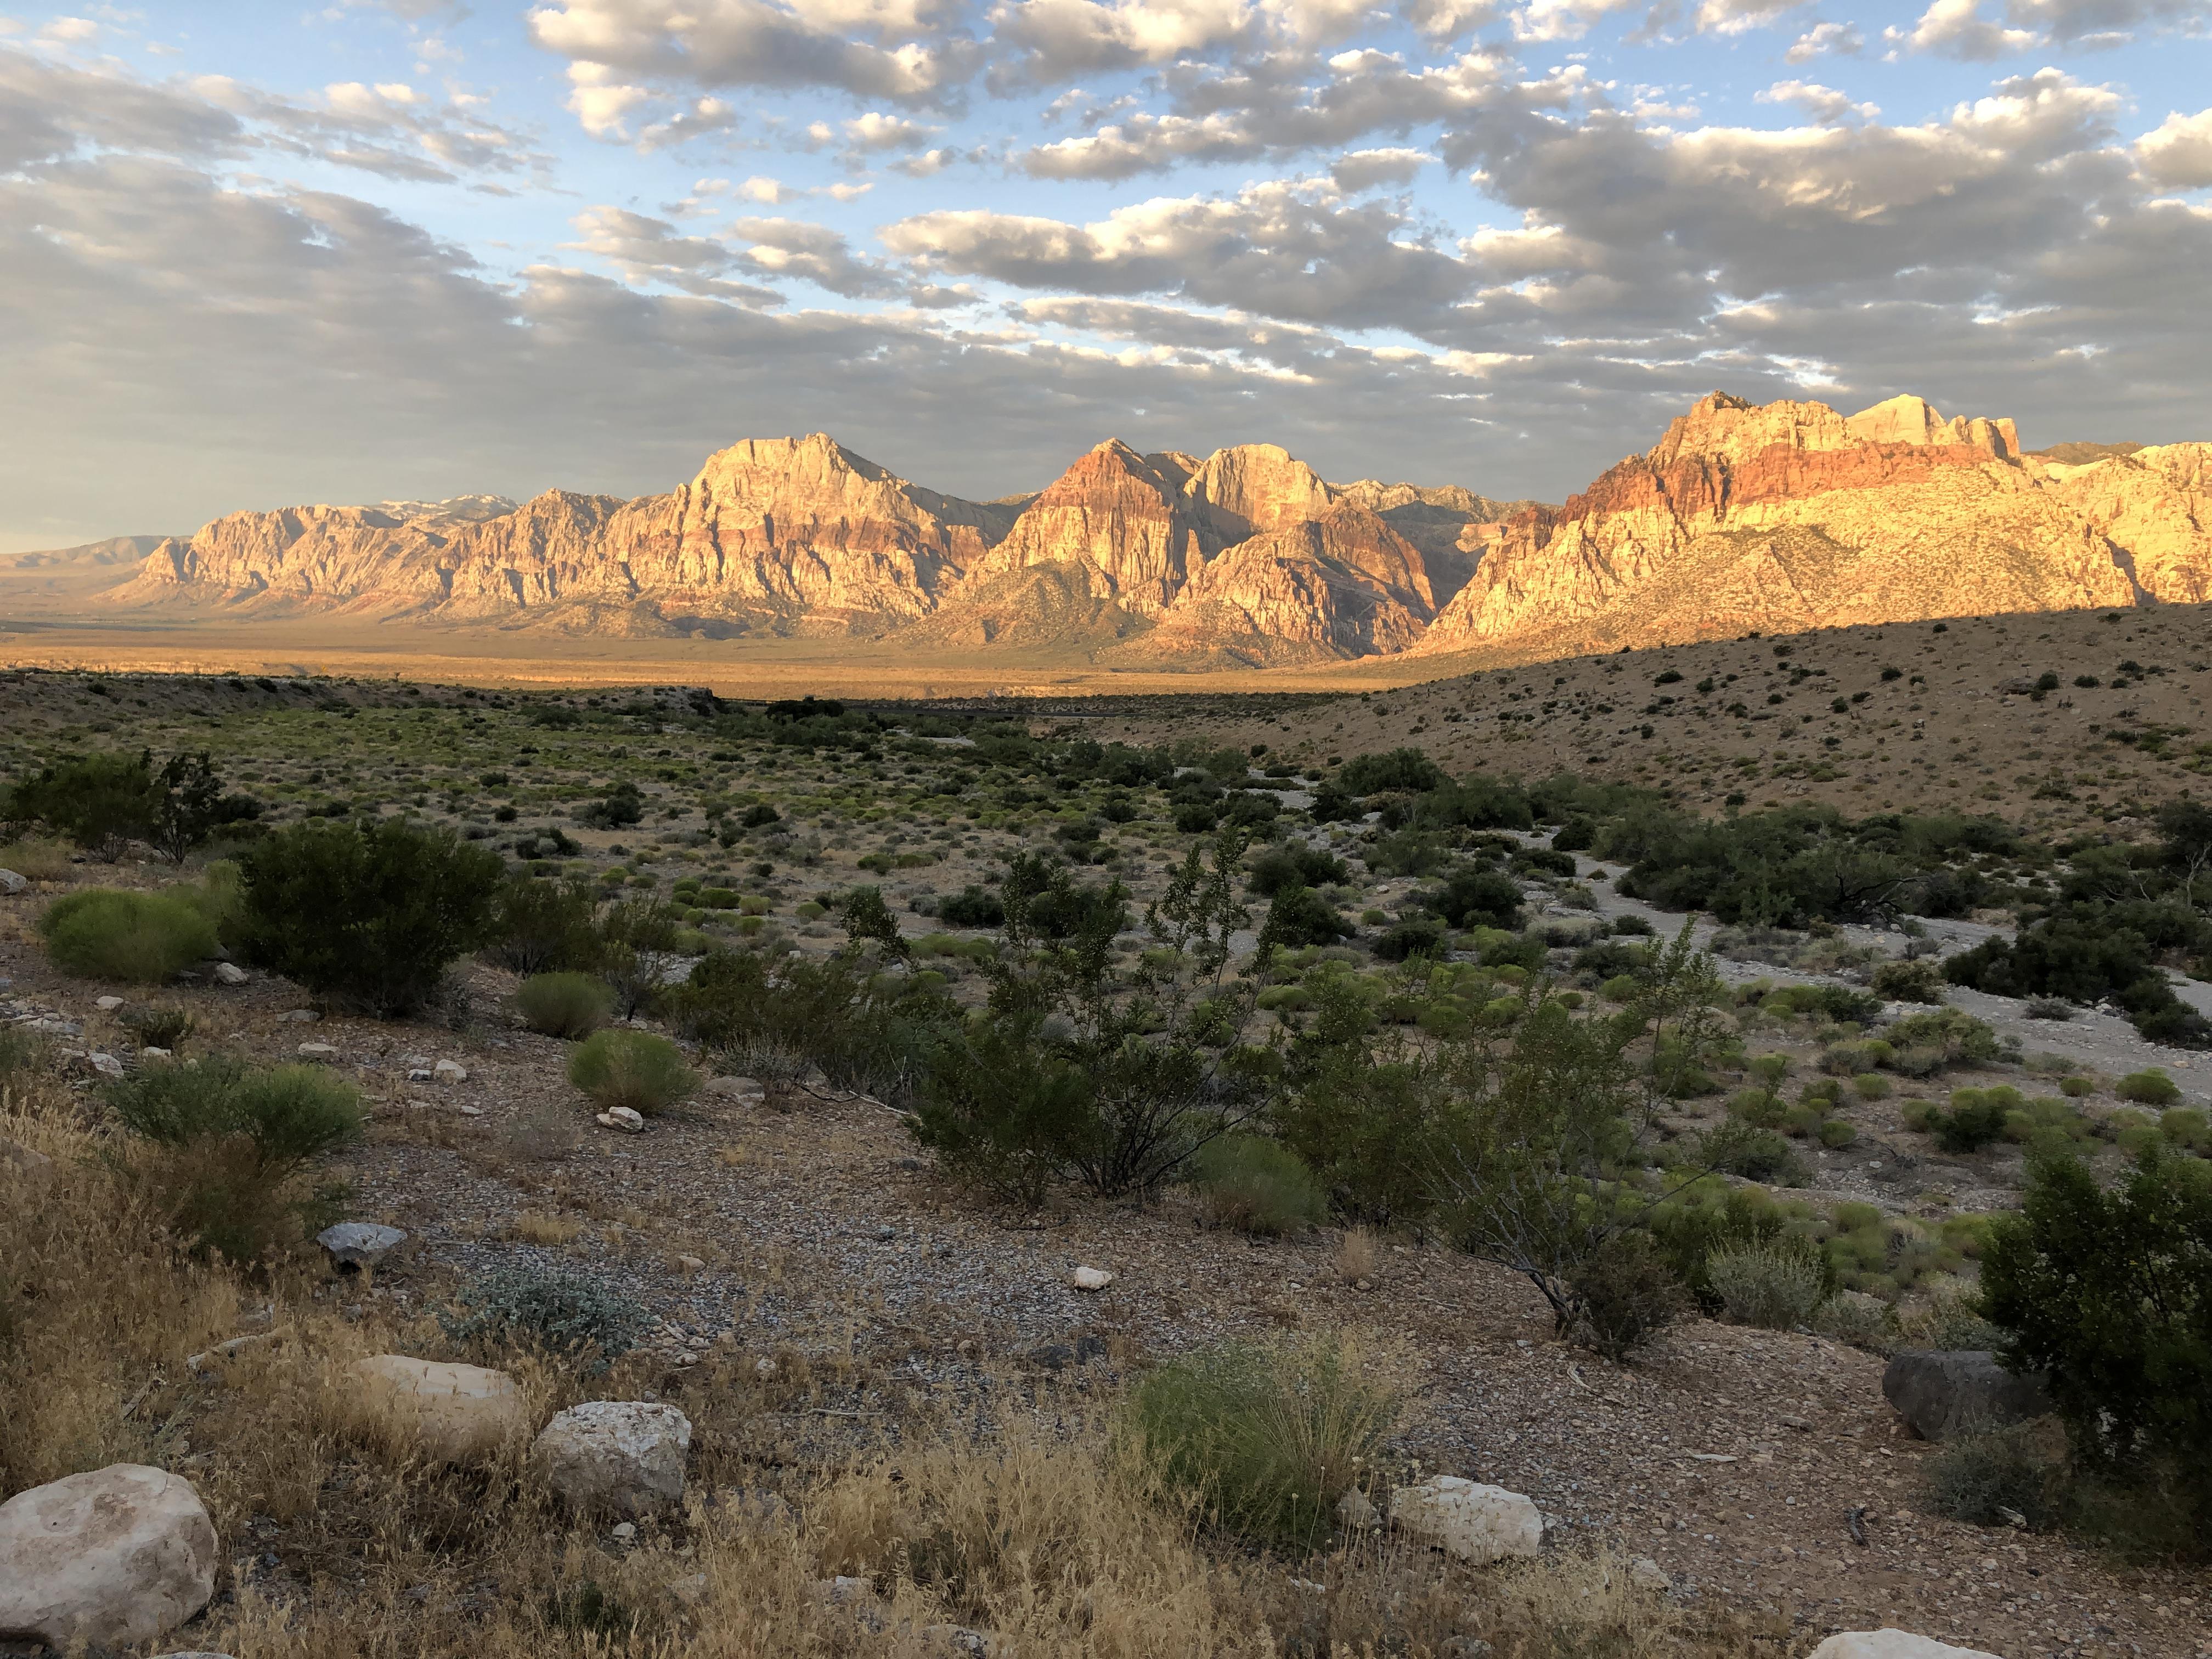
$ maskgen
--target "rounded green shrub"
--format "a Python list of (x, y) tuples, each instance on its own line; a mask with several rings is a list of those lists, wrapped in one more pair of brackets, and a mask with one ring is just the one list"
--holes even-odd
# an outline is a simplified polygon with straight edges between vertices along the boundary
[(515, 1006), (529, 1029), (542, 1035), (562, 1038), (581, 1038), (607, 1024), (613, 1016), (616, 998), (612, 988), (596, 975), (578, 972), (538, 974), (524, 981), (515, 993)]
[(1322, 1224), (1328, 1217), (1328, 1197), (1314, 1173), (1297, 1153), (1276, 1139), (1256, 1134), (1221, 1135), (1198, 1149), (1186, 1166), (1188, 1181), (1213, 1221), (1257, 1235), (1279, 1236)]
[(697, 1086), (697, 1075), (675, 1043), (654, 1034), (629, 1030), (602, 1030), (587, 1037), (571, 1054), (568, 1067), (568, 1079), (604, 1110), (623, 1106), (650, 1117), (687, 1097)]
[(2181, 1091), (2166, 1073), (2154, 1069), (2147, 1069), (2131, 1073), (2122, 1079), (2115, 1090), (2121, 1098), (2145, 1105), (2166, 1106), (2179, 1101)]
[(1852, 1090), (1862, 1100), (1875, 1101), (1888, 1098), (1893, 1091), (1893, 1086), (1888, 1079), (1879, 1073), (1868, 1072), (1858, 1074), (1852, 1079)]
[(63, 971), (84, 976), (149, 984), (163, 982), (190, 964), (216, 954), (218, 947), (216, 927), (199, 907), (173, 892), (146, 893), (96, 887), (70, 894), (49, 907), (37, 924), (52, 961)]
[(1706, 1262), (1706, 1277), (1726, 1316), (1736, 1322), (1774, 1329), (1791, 1329), (1809, 1321), (1826, 1297), (1826, 1274), (1817, 1249), (1784, 1236), (1716, 1252)]

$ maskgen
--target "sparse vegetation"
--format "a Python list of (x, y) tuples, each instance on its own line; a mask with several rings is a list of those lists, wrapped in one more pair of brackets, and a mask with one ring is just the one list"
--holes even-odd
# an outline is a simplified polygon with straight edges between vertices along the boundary
[(595, 975), (580, 973), (540, 973), (524, 981), (515, 993), (516, 1009), (530, 1029), (542, 1035), (564, 1038), (584, 1038), (608, 1024), (613, 1017), (616, 999), (612, 989)]
[(570, 1054), (567, 1068), (569, 1080), (603, 1110), (623, 1106), (649, 1118), (687, 1097), (697, 1085), (698, 1075), (673, 1042), (653, 1033), (630, 1030), (600, 1030), (586, 1037)]

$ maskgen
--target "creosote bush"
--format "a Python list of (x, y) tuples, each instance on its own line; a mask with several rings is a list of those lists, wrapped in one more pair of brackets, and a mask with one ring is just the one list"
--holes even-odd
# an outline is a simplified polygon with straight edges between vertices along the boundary
[(1281, 1143), (1264, 1136), (1242, 1133), (1221, 1136), (1200, 1147), (1188, 1164), (1187, 1180), (1213, 1222), (1257, 1235), (1280, 1236), (1321, 1224), (1328, 1218), (1328, 1194), (1304, 1161)]
[(321, 1221), (329, 1203), (328, 1193), (301, 1194), (297, 1183), (310, 1164), (359, 1139), (367, 1119), (357, 1090), (328, 1072), (307, 1065), (261, 1068), (229, 1056), (148, 1065), (107, 1087), (106, 1105), (129, 1131), (159, 1151), (131, 1164), (133, 1176), (152, 1192), (179, 1234), (231, 1261), (257, 1262), (295, 1239), (308, 1224)]
[(674, 1042), (654, 1034), (631, 1030), (604, 1030), (593, 1032), (574, 1049), (568, 1063), (568, 1079), (604, 1110), (623, 1106), (648, 1117), (687, 1097), (697, 1085), (698, 1077)]
[(540, 973), (525, 980), (515, 992), (515, 1006), (529, 1029), (542, 1035), (562, 1038), (581, 1038), (607, 1024), (612, 1018), (616, 1000), (613, 990), (595, 975), (579, 972)]
[(71, 893), (54, 902), (40, 917), (38, 926), (52, 961), (64, 971), (85, 976), (146, 984), (161, 983), (194, 963), (215, 954), (218, 947), (216, 930), (201, 909), (175, 891), (149, 893), (94, 887)]
[(1398, 1412), (1395, 1397), (1366, 1375), (1360, 1350), (1346, 1337), (1329, 1337), (1230, 1344), (1185, 1355), (1152, 1371), (1131, 1391), (1126, 1423), (1169, 1484), (1196, 1494), (1206, 1512), (1219, 1524), (1252, 1540), (1296, 1548), (1312, 1547), (1335, 1525), (1335, 1506), (1348, 1490), (1370, 1490), (1376, 1474), (1373, 1460)]
[(434, 995), (447, 966), (488, 939), (504, 867), (497, 854), (466, 844), (449, 830), (432, 830), (392, 820), (368, 825), (308, 822), (257, 842), (241, 858), (238, 942), (250, 958), (321, 996), (389, 1017), (410, 1012)]

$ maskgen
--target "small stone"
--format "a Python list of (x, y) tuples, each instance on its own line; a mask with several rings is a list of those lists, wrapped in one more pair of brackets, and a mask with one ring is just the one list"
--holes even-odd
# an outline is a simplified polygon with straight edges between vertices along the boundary
[(682, 1411), (666, 1404), (600, 1401), (579, 1405), (557, 1413), (537, 1437), (532, 1452), (554, 1491), (578, 1508), (636, 1514), (681, 1498), (692, 1425)]
[(320, 1014), (314, 1010), (307, 1008), (289, 1010), (276, 1017), (278, 1023), (295, 1023), (301, 1024), (315, 1023), (320, 1019)]
[(296, 1051), (301, 1059), (313, 1060), (332, 1060), (338, 1055), (338, 1049), (332, 1044), (307, 1042), (298, 1044)]
[(1542, 1514), (1531, 1498), (1507, 1489), (1440, 1474), (1415, 1486), (1401, 1487), (1391, 1495), (1390, 1515), (1393, 1522), (1412, 1535), (1434, 1545), (1457, 1558), (1480, 1565), (1510, 1556), (1535, 1556), (1540, 1551), (1544, 1529)]
[(102, 1012), (113, 1012), (125, 1006), (125, 999), (113, 995), (103, 995), (96, 1000), (94, 1006)]
[(342, 1267), (374, 1267), (409, 1237), (401, 1230), (380, 1224), (359, 1222), (345, 1222), (334, 1224), (318, 1234), (316, 1242), (325, 1249), (335, 1263)]
[(778, 1375), (779, 1368), (776, 1361), (769, 1358), (762, 1358), (757, 1361), (754, 1369), (757, 1376), (763, 1380), (772, 1379)]
[(1662, 1593), (1673, 1589), (1673, 1582), (1669, 1575), (1649, 1557), (1639, 1557), (1632, 1562), (1629, 1571), (1630, 1581), (1638, 1588)]
[(235, 987), (246, 983), (249, 977), (246, 971), (232, 963), (219, 962), (214, 965), (213, 975), (217, 982), (226, 986)]
[(410, 1082), (421, 1083), (428, 1083), (435, 1080), (433, 1070), (425, 1066), (415, 1066), (410, 1068), (406, 1074), (406, 1080)]
[(644, 1118), (632, 1108), (618, 1107), (611, 1108), (607, 1112), (596, 1115), (595, 1121), (603, 1127), (633, 1133), (643, 1132), (646, 1126)]
[(27, 891), (30, 885), (28, 879), (13, 870), (0, 868), (0, 896), (15, 896)]
[(698, 1273), (704, 1270), (707, 1265), (703, 1259), (692, 1255), (684, 1255), (677, 1256), (677, 1266), (688, 1273)]
[(167, 1060), (173, 1057), (171, 1050), (165, 1048), (149, 1046), (140, 1049), (140, 1058), (144, 1059)]
[(1382, 1516), (1367, 1496), (1356, 1487), (1345, 1492), (1335, 1506), (1335, 1513), (1340, 1525), (1354, 1530), (1370, 1530), (1381, 1525)]
[(626, 1521), (618, 1523), (611, 1528), (611, 1535), (619, 1541), (626, 1543), (634, 1540), (637, 1534), (637, 1528), (635, 1523)]
[(466, 1068), (459, 1063), (448, 1059), (440, 1059), (432, 1068), (436, 1080), (455, 1084), (466, 1083), (470, 1075)]
[(1078, 1266), (1073, 1273), (1073, 1285), (1079, 1290), (1087, 1291), (1097, 1291), (1104, 1290), (1115, 1282), (1116, 1275), (1110, 1271), (1088, 1266)]
[(0, 1632), (76, 1651), (80, 1645), (120, 1646), (150, 1642), (198, 1613), (212, 1595), (218, 1559), (216, 1535), (205, 1508), (191, 1483), (164, 1470), (140, 1465), (119, 1464), (24, 1490), (0, 1506)]
[(100, 1075), (112, 1078), (120, 1078), (125, 1075), (125, 1068), (122, 1060), (113, 1054), (102, 1052), (93, 1052), (87, 1056), (88, 1063), (93, 1071)]
[(20, 1182), (42, 1185), (51, 1180), (54, 1167), (53, 1160), (50, 1157), (4, 1138), (0, 1138), (0, 1176), (11, 1175)]

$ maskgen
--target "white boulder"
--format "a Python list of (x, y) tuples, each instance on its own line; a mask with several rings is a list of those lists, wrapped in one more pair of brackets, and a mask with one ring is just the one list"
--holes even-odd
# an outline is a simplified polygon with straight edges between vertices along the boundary
[(142, 1465), (119, 1464), (22, 1491), (0, 1507), (0, 1638), (37, 1640), (74, 1651), (77, 1644), (125, 1645), (149, 1642), (198, 1613), (212, 1595), (217, 1565), (217, 1540), (207, 1511), (191, 1483), (164, 1470)]
[(1995, 1656), (1978, 1650), (1955, 1646), (1912, 1632), (1887, 1627), (1875, 1631), (1840, 1632), (1827, 1638), (1813, 1650), (1810, 1659), (1995, 1659)]
[(247, 983), (248, 976), (246, 971), (233, 963), (218, 961), (213, 969), (214, 979), (220, 984), (229, 987), (235, 987)]
[(617, 1106), (596, 1115), (595, 1121), (603, 1127), (628, 1133), (642, 1133), (646, 1127), (644, 1117), (633, 1109)]
[(1074, 1287), (1081, 1291), (1097, 1291), (1106, 1289), (1115, 1282), (1116, 1275), (1110, 1271), (1088, 1266), (1079, 1266), (1073, 1270), (1073, 1281)]
[(106, 1077), (118, 1079), (125, 1075), (125, 1068), (122, 1060), (112, 1054), (102, 1052), (93, 1052), (88, 1057), (88, 1064), (96, 1074)]
[(1416, 1486), (1398, 1488), (1392, 1495), (1389, 1511), (1393, 1523), (1411, 1535), (1470, 1563), (1486, 1564), (1510, 1556), (1532, 1557), (1538, 1554), (1545, 1526), (1536, 1503), (1523, 1494), (1453, 1476), (1437, 1475)]
[(467, 1082), (469, 1075), (467, 1069), (459, 1063), (448, 1059), (440, 1059), (431, 1069), (436, 1081), (458, 1084)]
[(609, 1510), (633, 1515), (681, 1499), (692, 1426), (686, 1415), (672, 1405), (629, 1401), (592, 1401), (561, 1412), (539, 1432), (532, 1453), (555, 1492), (581, 1510)]
[(19, 895), (28, 890), (30, 884), (27, 878), (12, 870), (0, 868), (0, 894), (10, 896)]
[(112, 1012), (123, 1007), (125, 1000), (121, 997), (114, 995), (104, 995), (96, 999), (94, 1006), (101, 1012)]
[(362, 1401), (370, 1410), (386, 1414), (434, 1457), (453, 1462), (468, 1462), (496, 1450), (503, 1442), (527, 1431), (524, 1401), (514, 1378), (502, 1371), (465, 1364), (428, 1361), (395, 1354), (383, 1354), (355, 1362), (348, 1373), (360, 1382)]

